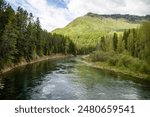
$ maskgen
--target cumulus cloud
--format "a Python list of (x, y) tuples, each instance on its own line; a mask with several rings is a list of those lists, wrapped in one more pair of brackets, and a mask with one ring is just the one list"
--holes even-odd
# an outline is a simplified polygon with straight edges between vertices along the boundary
[(41, 22), (41, 24), (43, 28), (48, 30), (49, 31), (53, 30), (54, 29), (59, 27), (63, 27), (69, 23), (73, 18), (69, 12), (67, 8), (55, 7), (57, 6), (52, 5), (46, 0), (8, 0), (6, 1), (10, 3), (10, 4), (16, 8), (18, 7), (16, 6), (20, 6), (27, 10), (28, 12), (32, 12), (35, 17), (39, 17)]
[(88, 12), (93, 12), (101, 14), (126, 14), (143, 15), (148, 14), (150, 11), (150, 3), (147, 2), (150, 0), (87, 0), (89, 1), (85, 0), (70, 0), (70, 3), (68, 5), (69, 10), (77, 16), (80, 14), (81, 15), (82, 15)]
[[(39, 17), (41, 22), (42, 27), (47, 30), (50, 31), (56, 28), (60, 28), (65, 26), (66, 25), (75, 18), (83, 15), (87, 13), (88, 12), (92, 12), (100, 14), (126, 14), (139, 15), (143, 15), (150, 14), (149, 9), (150, 11), (150, 1), (148, 0), (5, 0), (8, 2), (14, 7), (20, 6), (27, 10), (28, 12), (32, 12), (33, 13), (35, 17)], [(61, 5), (65, 5), (64, 7)]]

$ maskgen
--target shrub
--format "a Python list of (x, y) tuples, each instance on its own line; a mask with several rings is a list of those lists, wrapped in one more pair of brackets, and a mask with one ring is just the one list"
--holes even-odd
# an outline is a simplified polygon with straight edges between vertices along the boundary
[(129, 67), (132, 62), (132, 60), (131, 56), (127, 55), (125, 55), (121, 54), (119, 57), (119, 59), (117, 65), (117, 66), (122, 67), (130, 68)]
[(119, 58), (115, 56), (111, 56), (113, 57), (109, 57), (108, 62), (110, 65), (115, 66), (116, 66), (119, 60)]
[(137, 71), (139, 72), (141, 67), (142, 62), (140, 62), (142, 61), (137, 58), (133, 58), (132, 56), (131, 61), (131, 63), (129, 65), (130, 70)]
[(142, 63), (140, 68), (140, 72), (145, 73), (150, 75), (150, 65), (146, 64), (147, 63)]
[(108, 59), (107, 53), (100, 51), (97, 51), (93, 52), (91, 55), (90, 53), (90, 57), (93, 62), (98, 61), (104, 62), (105, 61)]

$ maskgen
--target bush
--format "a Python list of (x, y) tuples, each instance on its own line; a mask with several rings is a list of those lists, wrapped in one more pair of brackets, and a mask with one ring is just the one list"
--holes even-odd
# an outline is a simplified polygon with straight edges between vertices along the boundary
[(131, 70), (140, 72), (140, 69), (142, 64), (141, 60), (140, 60), (137, 58), (132, 58), (131, 61), (131, 65), (130, 63), (129, 67)]
[(107, 54), (104, 52), (100, 51), (96, 51), (91, 54), (90, 55), (91, 60), (94, 62), (99, 61), (103, 62), (107, 60), (108, 58)]
[(140, 60), (139, 58), (135, 58), (131, 56), (127, 53), (117, 54), (116, 53), (112, 51), (113, 52), (104, 52), (100, 51), (97, 51), (93, 52), (90, 56), (90, 57), (93, 62), (97, 61), (106, 62), (110, 65), (120, 67), (127, 68), (132, 71), (139, 72), (143, 73), (150, 74), (150, 65), (144, 61)]
[(149, 74), (148, 73), (150, 74), (150, 68), (148, 64), (149, 63), (146, 63), (143, 61), (137, 58), (131, 57), (133, 56), (125, 55), (121, 54), (120, 56), (120, 60), (119, 58), (117, 65), (119, 67), (123, 67), (128, 68), (133, 71), (138, 72)]
[(149, 65), (145, 63), (143, 63), (142, 65), (141, 63), (140, 72), (145, 73), (150, 75), (150, 65)]
[(117, 65), (117, 66), (122, 67), (126, 67), (127, 69), (132, 62), (132, 60), (131, 56), (127, 55), (125, 55), (121, 54), (119, 57), (119, 59)]
[(113, 57), (109, 57), (108, 62), (110, 65), (115, 66), (116, 66), (119, 60), (119, 58), (115, 56), (111, 56)]

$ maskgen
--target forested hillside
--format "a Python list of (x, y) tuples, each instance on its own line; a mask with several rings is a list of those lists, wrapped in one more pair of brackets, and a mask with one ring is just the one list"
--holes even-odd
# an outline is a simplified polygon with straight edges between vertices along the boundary
[(58, 34), (63, 34), (69, 36), (72, 41), (77, 45), (78, 54), (81, 54), (90, 53), (89, 57), (85, 58), (89, 63), (90, 61), (101, 67), (109, 69), (114, 69), (112, 70), (117, 72), (117, 71), (139, 77), (149, 77), (150, 73), (150, 15), (143, 16), (129, 15), (122, 15), (118, 14), (108, 15), (100, 15), (92, 13), (89, 13), (84, 16), (76, 19), (65, 27), (61, 29), (57, 29), (52, 32), (54, 32)]
[[(78, 18), (73, 21), (65, 27), (61, 29), (57, 29), (52, 32), (59, 34), (63, 34), (70, 37), (71, 40), (76, 44), (78, 49), (78, 53), (88, 53), (95, 49), (96, 44), (97, 44), (99, 39), (103, 36), (107, 35), (108, 33), (112, 33), (115, 31), (119, 32), (123, 32), (125, 28), (126, 29), (135, 28), (138, 26), (139, 26), (139, 22), (135, 22), (131, 21), (126, 18), (124, 18), (125, 16), (120, 14), (118, 18), (114, 18), (113, 16), (117, 17), (119, 15), (108, 16), (110, 15), (105, 15), (105, 18), (104, 15), (98, 15), (90, 13), (89, 13), (84, 16)], [(146, 19), (142, 18), (140, 18), (143, 19), (139, 21), (142, 21)], [(131, 17), (132, 19), (134, 18), (129, 15)]]
[(131, 29), (125, 30), (123, 34), (122, 35), (118, 35), (117, 32), (110, 36), (111, 35), (101, 37), (98, 44), (97, 45), (97, 49), (96, 51), (91, 53), (89, 57), (88, 56), (89, 61), (98, 62), (103, 66), (114, 66), (115, 68), (127, 71), (128, 75), (129, 74), (134, 71), (134, 75), (145, 74), (147, 74), (149, 78), (150, 76), (150, 21), (145, 21), (147, 22), (143, 22), (140, 27), (135, 29)]
[(3, 0), (0, 0), (0, 70), (4, 68), (4, 67), (8, 67), (12, 65), (12, 64), (16, 64), (22, 61), (22, 60), (29, 61), (33, 59), (38, 58), (42, 56), (46, 56), (50, 55), (54, 53), (62, 53), (64, 54), (71, 53), (75, 54), (75, 46), (71, 40), (66, 36), (55, 34), (48, 33), (47, 31), (42, 29), (41, 27), (39, 18), (36, 18), (36, 20), (33, 19), (35, 19), (32, 13), (28, 13), (27, 11), (20, 7), (18, 7), (17, 11), (14, 11), (12, 7), (7, 3)]

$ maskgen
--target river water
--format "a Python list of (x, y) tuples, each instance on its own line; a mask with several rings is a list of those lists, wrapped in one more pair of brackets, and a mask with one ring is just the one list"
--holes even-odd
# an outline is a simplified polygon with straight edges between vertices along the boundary
[(20, 67), (13, 70), (1, 76), (0, 77), (0, 99), (14, 99), (21, 100), (19, 99), (28, 100), (32, 99), (43, 100), (76, 100), (80, 99), (93, 100), (125, 100), (132, 99), (130, 100), (141, 99), (139, 100), (146, 99), (150, 99), (150, 82), (145, 81), (133, 80), (134, 78), (129, 77), (119, 74), (114, 74), (110, 72), (101, 70), (99, 69), (93, 68), (84, 63), (79, 56), (75, 58), (69, 58), (58, 60), (49, 60)]

